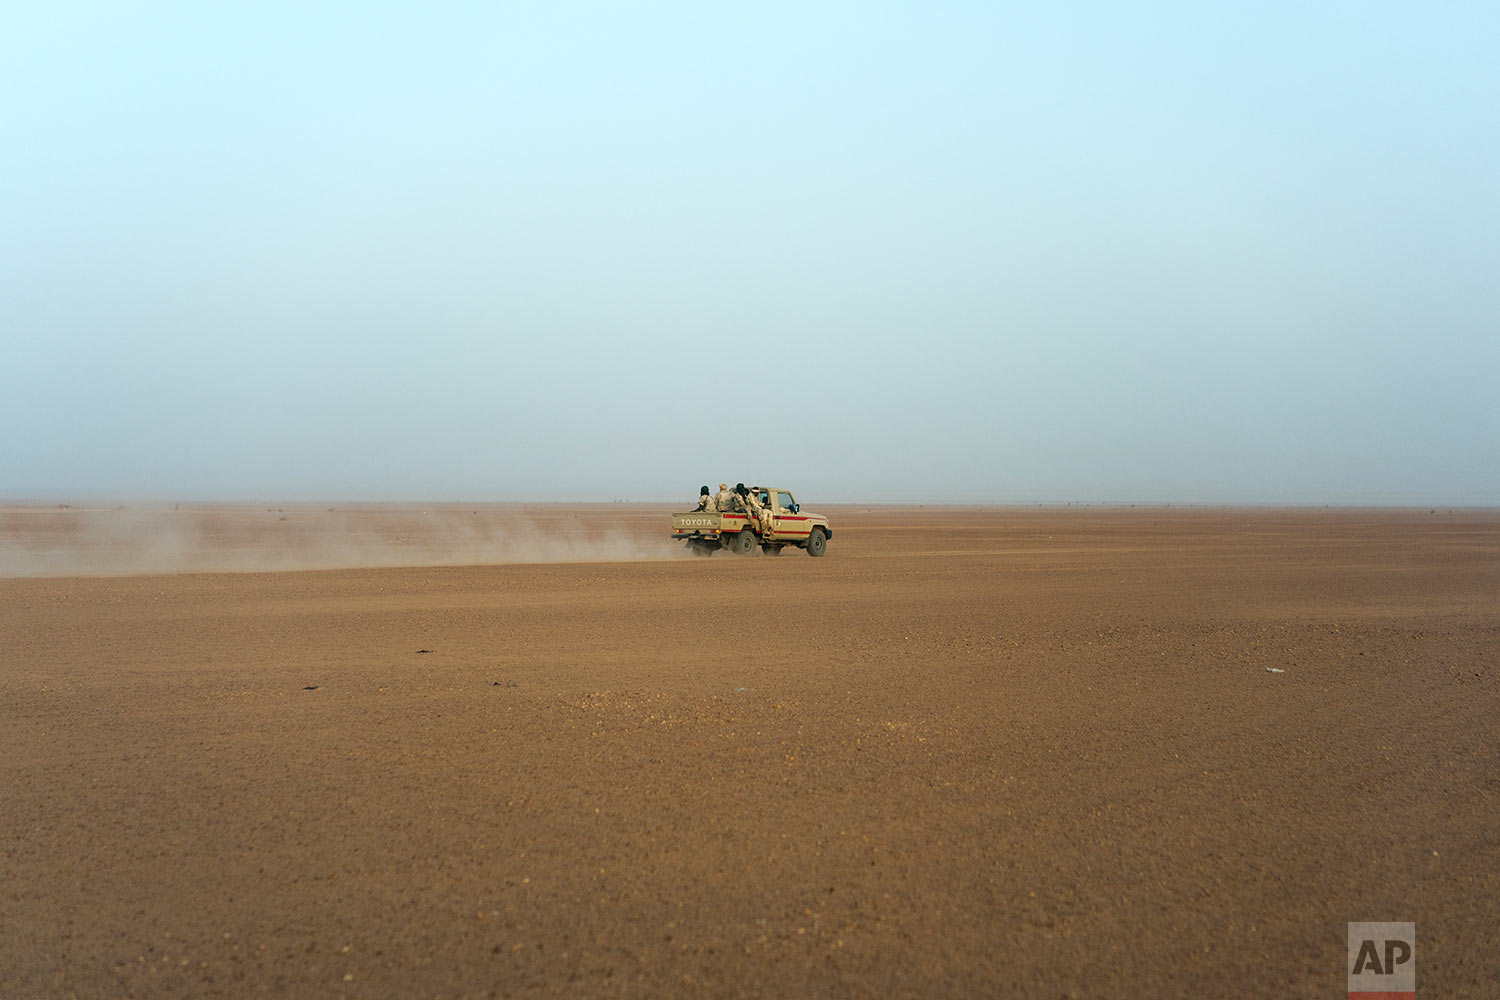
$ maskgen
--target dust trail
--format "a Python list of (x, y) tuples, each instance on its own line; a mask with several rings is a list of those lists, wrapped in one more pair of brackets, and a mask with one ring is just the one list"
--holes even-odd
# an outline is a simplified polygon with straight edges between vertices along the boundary
[(682, 558), (686, 553), (667, 537), (667, 511), (625, 507), (402, 507), (316, 508), (264, 507), (0, 508), (0, 577), (107, 575), (196, 572), (259, 572), (377, 567), (645, 561)]

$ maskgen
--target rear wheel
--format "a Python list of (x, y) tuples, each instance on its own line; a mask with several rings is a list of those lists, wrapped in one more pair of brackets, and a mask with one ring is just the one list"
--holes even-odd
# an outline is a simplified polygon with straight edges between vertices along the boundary
[(827, 539), (826, 535), (821, 528), (813, 528), (809, 536), (806, 548), (809, 555), (815, 557), (821, 557), (826, 551)]
[(757, 543), (757, 539), (752, 531), (747, 528), (739, 532), (733, 543), (733, 551), (740, 555), (748, 555), (753, 552)]
[(704, 557), (712, 556), (718, 547), (715, 543), (700, 539), (694, 539), (689, 542), (688, 547), (695, 556)]

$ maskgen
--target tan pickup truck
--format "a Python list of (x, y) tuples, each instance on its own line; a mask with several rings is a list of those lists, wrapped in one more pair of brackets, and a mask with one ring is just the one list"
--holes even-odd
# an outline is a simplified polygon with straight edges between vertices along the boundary
[(773, 513), (771, 528), (768, 532), (748, 513), (698, 511), (672, 514), (672, 538), (683, 540), (691, 551), (700, 556), (710, 556), (723, 547), (743, 556), (753, 553), (758, 545), (767, 554), (777, 555), (787, 546), (802, 548), (815, 557), (824, 555), (832, 532), (826, 517), (802, 510), (789, 491), (773, 487), (751, 487), (751, 492), (758, 494), (763, 504), (769, 505)]

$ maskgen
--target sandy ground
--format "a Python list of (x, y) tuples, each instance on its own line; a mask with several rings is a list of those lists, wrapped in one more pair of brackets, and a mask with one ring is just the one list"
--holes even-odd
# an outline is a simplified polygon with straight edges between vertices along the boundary
[[(1419, 997), (1494, 997), (1500, 989), (1500, 512), (838, 509), (828, 556), (682, 558), (664, 539), (665, 511), (632, 507), (327, 511), (259, 507), (188, 512), (0, 511), (8, 573), (0, 589), (0, 997), (962, 996), (1343, 997), (1348, 920), (1416, 921)], [(114, 566), (281, 570), (104, 577), (35, 575), (105, 571)], [(491, 564), (432, 568), (380, 566), (421, 557), (461, 564), (467, 545)]]

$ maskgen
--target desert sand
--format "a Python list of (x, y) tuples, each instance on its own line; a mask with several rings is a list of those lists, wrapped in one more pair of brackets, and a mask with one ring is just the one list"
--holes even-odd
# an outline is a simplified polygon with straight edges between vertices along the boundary
[(1494, 997), (1500, 980), (1500, 513), (1492, 511), (835, 508), (828, 556), (685, 557), (667, 540), (665, 507), (255, 507), (136, 510), (0, 509), (0, 788), (0, 997), (982, 996), (1343, 997), (1347, 921), (1416, 921), (1419, 997)]

